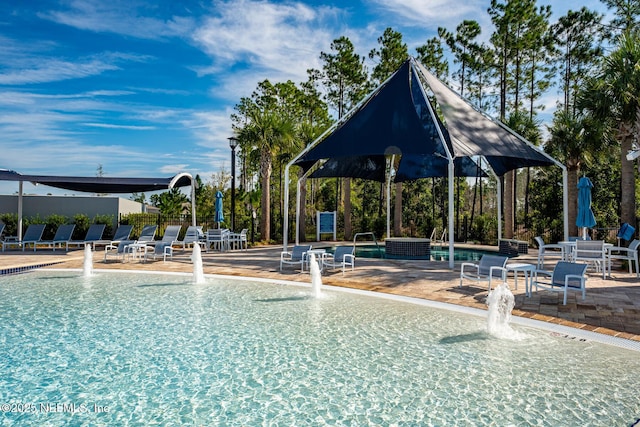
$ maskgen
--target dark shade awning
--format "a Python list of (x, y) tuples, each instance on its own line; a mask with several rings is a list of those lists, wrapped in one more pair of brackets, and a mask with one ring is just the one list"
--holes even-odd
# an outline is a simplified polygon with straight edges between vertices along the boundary
[(540, 150), (535, 148), (521, 139), (505, 126), (493, 120), (479, 111), (421, 66), (417, 64), (429, 87), (434, 94), (441, 112), (446, 121), (447, 128), (455, 156), (484, 156), (497, 176), (501, 176), (512, 170), (532, 166), (550, 166), (555, 164), (551, 158)]
[[(484, 157), (496, 175), (501, 176), (511, 170), (531, 166), (549, 166), (555, 163), (548, 155), (520, 138), (511, 130), (480, 112), (413, 60), (409, 59), (396, 71), (392, 77), (373, 92), (357, 109), (353, 111), (330, 133), (294, 163), (307, 171), (319, 160), (328, 160), (322, 172), (315, 171), (311, 177), (354, 177), (373, 176), (369, 178), (381, 181), (380, 168), (384, 163), (380, 156), (398, 155), (401, 159), (395, 181), (404, 181), (428, 177), (447, 176), (447, 150), (455, 160), (457, 176), (477, 176), (472, 157), (479, 156)], [(437, 108), (426, 95), (426, 89), (430, 89), (434, 96)], [(433, 117), (432, 111), (439, 111), (445, 121), (445, 126), (438, 116)], [(366, 167), (370, 164), (376, 164), (375, 173)], [(359, 166), (365, 166), (365, 171), (357, 170)]]
[(359, 178), (381, 182), (385, 182), (385, 168), (386, 160), (384, 155), (374, 155), (370, 156), (363, 156), (351, 157), (333, 158), (329, 159), (310, 175), (310, 178), (347, 177)]
[(405, 155), (426, 156), (437, 156), (446, 159), (446, 155), (435, 124), (432, 119), (423, 97), (414, 105), (413, 94), (414, 89), (410, 81), (410, 63), (408, 60), (384, 86), (346, 120), (325, 139), (300, 158), (296, 164), (304, 167), (322, 159), (358, 158), (365, 156)]
[[(20, 174), (14, 171), (8, 170), (0, 170), (0, 180), (7, 181), (25, 181), (73, 191), (100, 193), (136, 193), (150, 191), (166, 190), (175, 177), (165, 178), (135, 178), (113, 177), (83, 177), (61, 176), (26, 175)], [(184, 175), (178, 178), (173, 187), (182, 187), (191, 185), (191, 177)]]

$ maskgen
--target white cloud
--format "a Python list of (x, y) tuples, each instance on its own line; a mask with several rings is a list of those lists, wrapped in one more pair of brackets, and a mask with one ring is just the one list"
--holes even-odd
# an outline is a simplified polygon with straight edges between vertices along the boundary
[(463, 19), (470, 19), (481, 20), (487, 15), (486, 11), (489, 2), (484, 0), (473, 0), (452, 2), (451, 0), (370, 0), (369, 3), (373, 4), (387, 13), (391, 12), (401, 18), (404, 25), (411, 26), (419, 26), (434, 29), (438, 27), (443, 27), (453, 30)]
[[(195, 24), (186, 9), (182, 9), (183, 15), (175, 14), (167, 19), (160, 19), (153, 16), (157, 12), (154, 3), (142, 2), (131, 0), (70, 0), (68, 4), (68, 8), (64, 10), (55, 10), (39, 13), (40, 18), (49, 20), (83, 30), (95, 32), (105, 32), (136, 37), (143, 39), (161, 39), (171, 37), (181, 37), (190, 33)], [(177, 8), (180, 9), (180, 3), (176, 2)]]
[(289, 78), (298, 81), (306, 79), (306, 69), (319, 66), (319, 52), (327, 49), (332, 39), (339, 36), (327, 28), (327, 21), (334, 18), (338, 10), (324, 7), (316, 8), (300, 3), (273, 3), (242, 0), (237, 2), (217, 3), (218, 14), (205, 20), (203, 24), (193, 35), (194, 40), (212, 59), (214, 63), (213, 70), (243, 62), (257, 74), (263, 73), (263, 78), (254, 80), (254, 84), (265, 78), (270, 78), (274, 74), (285, 80)]
[(118, 129), (135, 130), (144, 131), (157, 129), (152, 126), (128, 125), (123, 125), (104, 123), (83, 123), (84, 126), (101, 128), (112, 129)]
[(54, 59), (39, 59), (38, 63), (21, 69), (16, 67), (11, 71), (0, 74), (0, 84), (7, 85), (17, 85), (43, 83), (80, 78), (101, 74), (106, 71), (115, 70), (119, 68), (115, 65), (96, 60), (73, 62)]
[(160, 167), (159, 170), (162, 174), (169, 174), (171, 175), (186, 171), (189, 165), (185, 164), (176, 164), (174, 165), (165, 165)]

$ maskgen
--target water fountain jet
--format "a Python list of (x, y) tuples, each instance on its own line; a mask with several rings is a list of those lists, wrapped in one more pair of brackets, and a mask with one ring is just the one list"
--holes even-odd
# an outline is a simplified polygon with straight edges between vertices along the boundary
[(312, 290), (312, 294), (315, 299), (321, 296), (322, 277), (318, 262), (314, 253), (313, 252), (310, 256), (309, 266), (311, 279)]
[(83, 275), (85, 277), (89, 277), (93, 275), (93, 253), (92, 249), (91, 244), (87, 243), (85, 246), (84, 252)]
[(489, 334), (500, 338), (515, 339), (521, 339), (522, 335), (513, 330), (509, 325), (512, 310), (515, 304), (515, 299), (506, 281), (497, 286), (494, 290), (490, 292), (487, 298), (488, 310), (487, 330)]
[(205, 283), (205, 280), (203, 270), (203, 265), (200, 245), (196, 241), (193, 246), (193, 251), (191, 259), (193, 263), (193, 283), (197, 284), (201, 284)]

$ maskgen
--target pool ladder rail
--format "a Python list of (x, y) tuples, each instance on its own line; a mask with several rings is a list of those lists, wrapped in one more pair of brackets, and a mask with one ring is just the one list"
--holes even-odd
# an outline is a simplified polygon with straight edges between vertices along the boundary
[(358, 237), (361, 236), (365, 236), (369, 235), (372, 237), (373, 241), (375, 244), (377, 249), (380, 256), (380, 258), (384, 258), (384, 253), (383, 253), (373, 232), (359, 232), (361, 233), (356, 233), (353, 240), (354, 254), (356, 253), (356, 242)]
[(447, 230), (443, 228), (443, 231), (440, 237), (440, 239), (436, 239), (437, 228), (434, 228), (431, 234), (430, 239), (433, 246), (440, 245), (438, 246), (443, 246), (448, 239), (447, 236)]

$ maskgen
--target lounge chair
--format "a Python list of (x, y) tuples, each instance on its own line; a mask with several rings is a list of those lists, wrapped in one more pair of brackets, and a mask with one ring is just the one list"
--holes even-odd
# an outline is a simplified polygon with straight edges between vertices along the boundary
[[(147, 240), (149, 245), (156, 245), (160, 243), (167, 243), (171, 245), (178, 241), (178, 237), (181, 229), (181, 225), (170, 225), (165, 228), (164, 234), (162, 239), (157, 241), (153, 240), (153, 235), (155, 235), (155, 230), (151, 238), (151, 240)], [(143, 236), (145, 233), (144, 228), (139, 240), (143, 240)], [(146, 230), (146, 233), (149, 234), (151, 230)], [(145, 235), (144, 239), (149, 239)], [(145, 227), (150, 227), (149, 225)]]
[(122, 263), (125, 261), (126, 257), (130, 255), (129, 246), (136, 243), (134, 240), (122, 240), (114, 244), (109, 244), (105, 246), (104, 261), (106, 263), (110, 257), (115, 257), (113, 258), (120, 259)]
[[(145, 247), (139, 249), (144, 251), (143, 257), (143, 261), (146, 262), (149, 253), (153, 254), (154, 261), (158, 255), (163, 255), (165, 262), (168, 255), (172, 258), (173, 254), (173, 245), (180, 242), (177, 240), (181, 229), (181, 225), (170, 225), (166, 227), (162, 240), (157, 241), (153, 240), (147, 241), (144, 244)], [(147, 234), (151, 232), (148, 229)], [(139, 245), (139, 242), (135, 243)], [(142, 234), (144, 234), (144, 229)]]
[(164, 261), (166, 262), (166, 258), (169, 257), (172, 259), (173, 255), (173, 251), (172, 242), (166, 242), (158, 241), (155, 245), (151, 246), (147, 245), (144, 250), (144, 263), (148, 260), (149, 256), (153, 256), (154, 261), (157, 257), (162, 256)]
[(75, 247), (83, 246), (87, 244), (93, 244), (95, 248), (95, 243), (102, 240), (102, 236), (106, 227), (106, 224), (92, 224), (89, 228), (83, 240), (73, 241), (69, 241), (66, 246), (77, 246)]
[(116, 246), (121, 241), (128, 241), (132, 230), (133, 229), (133, 225), (124, 224), (126, 225), (120, 225), (116, 230), (112, 239), (95, 241), (94, 243), (94, 247), (98, 245), (107, 245)]
[(153, 246), (155, 243), (154, 237), (157, 230), (157, 225), (144, 225), (139, 236), (135, 241), (127, 246), (126, 251), (130, 257), (139, 257), (143, 260), (144, 255), (147, 251), (147, 246)]
[(537, 236), (533, 239), (538, 243), (538, 249), (537, 268), (541, 270), (544, 266), (544, 260), (545, 256), (554, 256), (559, 258), (559, 260), (565, 260), (566, 258), (565, 252), (566, 246), (558, 244), (546, 244), (543, 240), (541, 236)]
[(2, 251), (4, 251), (4, 245), (6, 244), (8, 245), (15, 242), (14, 238), (13, 237), (9, 238), (6, 239), (2, 237), (2, 233), (4, 232), (5, 227), (6, 227), (4, 223), (0, 222), (0, 244), (2, 247)]
[(23, 240), (8, 240), (2, 241), (2, 251), (4, 252), (6, 247), (16, 246), (17, 247), (22, 247), (23, 252), (27, 244), (31, 243), (34, 247), (34, 252), (36, 243), (40, 241), (43, 233), (46, 226), (45, 224), (32, 224), (28, 226), (22, 239)]
[(204, 235), (202, 231), (202, 226), (189, 226), (186, 231), (183, 240), (178, 240), (173, 244), (182, 246), (183, 250), (185, 250), (187, 246), (192, 246), (196, 244), (200, 244), (204, 246)]
[(640, 245), (640, 240), (635, 239), (626, 247), (616, 246), (607, 248), (608, 252), (609, 273), (611, 270), (611, 260), (620, 260), (628, 262), (629, 273), (632, 274), (633, 272), (632, 266), (635, 261), (636, 277), (640, 278), (639, 261), (638, 249)]
[[(68, 251), (68, 243), (71, 239), (73, 232), (75, 228), (75, 224), (63, 224), (58, 227), (55, 234), (53, 239), (49, 241), (38, 241), (37, 244), (42, 245), (46, 245), (47, 248), (51, 248), (54, 252), (57, 246), (61, 248), (64, 246), (66, 251)], [(36, 249), (37, 245), (34, 243), (34, 252)]]
[(291, 252), (287, 251), (281, 252), (280, 265), (280, 271), (282, 271), (283, 265), (299, 265), (302, 271), (304, 271), (304, 264), (306, 261), (305, 257), (305, 253), (311, 249), (311, 245), (297, 245), (293, 247)]
[(323, 254), (321, 261), (323, 267), (329, 267), (335, 270), (335, 268), (340, 267), (342, 268), (342, 274), (344, 275), (345, 270), (347, 266), (350, 266), (352, 271), (354, 269), (355, 261), (354, 250), (354, 246), (338, 246), (335, 250), (333, 254), (327, 253)]
[(541, 270), (536, 270), (531, 284), (532, 288), (535, 286), (536, 290), (540, 287), (547, 290), (564, 293), (563, 306), (567, 304), (567, 292), (570, 290), (582, 291), (582, 299), (585, 299), (586, 293), (586, 275), (585, 275), (588, 264), (559, 261), (552, 272)]
[(506, 280), (507, 271), (505, 267), (508, 257), (499, 255), (491, 255), (483, 254), (478, 264), (465, 262), (461, 264), (460, 279), (459, 287), (462, 288), (463, 279), (467, 279), (479, 282), (488, 282), (488, 290), (491, 291), (492, 278), (500, 277), (504, 283)]
[(154, 241), (155, 236), (157, 229), (157, 225), (145, 225), (142, 229), (139, 236), (136, 240), (136, 242), (140, 244), (145, 243), (150, 243)]

